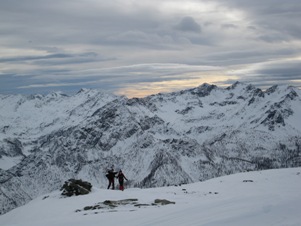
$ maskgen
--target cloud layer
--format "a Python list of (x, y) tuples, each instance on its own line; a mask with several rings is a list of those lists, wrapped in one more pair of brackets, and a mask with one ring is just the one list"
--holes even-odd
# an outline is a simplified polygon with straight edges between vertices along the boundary
[(238, 80), (255, 84), (261, 87), (284, 83), (301, 87), (301, 5), (299, 0), (282, 1), (278, 0), (252, 1), (226, 0), (189, 0), (185, 1), (173, 0), (137, 0), (127, 1), (117, 0), (111, 1), (81, 0), (67, 1), (31, 0), (25, 1), (1, 0), (0, 8), (0, 93), (44, 93), (60, 90), (67, 93), (72, 93), (83, 87), (101, 89), (130, 96), (138, 96), (195, 86), (202, 82), (215, 83), (221, 85), (227, 85), (233, 81)]

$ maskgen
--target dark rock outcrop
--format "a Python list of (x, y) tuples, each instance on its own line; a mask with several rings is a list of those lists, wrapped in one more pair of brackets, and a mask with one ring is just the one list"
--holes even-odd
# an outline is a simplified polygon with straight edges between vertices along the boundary
[(76, 196), (81, 195), (85, 195), (91, 192), (92, 185), (91, 184), (91, 183), (85, 181), (73, 179), (69, 179), (69, 180), (65, 182), (61, 189), (62, 193), (61, 194), (69, 197), (74, 195)]

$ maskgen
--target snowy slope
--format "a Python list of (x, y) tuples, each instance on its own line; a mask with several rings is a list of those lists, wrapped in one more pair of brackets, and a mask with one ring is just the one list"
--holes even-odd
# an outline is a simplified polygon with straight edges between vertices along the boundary
[[(58, 191), (39, 197), (24, 206), (15, 209), (6, 214), (0, 216), (0, 226), (57, 226), (108, 225), (139, 226), (144, 225), (157, 226), (161, 225), (168, 226), (216, 226), (220, 225), (225, 226), (255, 226), (299, 226), (301, 221), (301, 168), (291, 168), (243, 173), (221, 177), (202, 182), (187, 185), (158, 188), (144, 189), (131, 188), (124, 191), (113, 191), (94, 188), (92, 193), (82, 196), (63, 198)], [(166, 199), (176, 204), (150, 206), (145, 205), (138, 207), (131, 204), (117, 206), (116, 208), (108, 208), (84, 210), (86, 206), (94, 206), (107, 200), (138, 199), (137, 203), (144, 204), (151, 204), (156, 199)]]
[(72, 97), (57, 93), (45, 96), (37, 95), (27, 97), (18, 95), (0, 96), (0, 159), (0, 215), (39, 196), (58, 189), (69, 178), (81, 178), (90, 182), (98, 188), (106, 188), (105, 170), (113, 164), (116, 169), (122, 168), (131, 180), (128, 187), (156, 187), (191, 183), (234, 173), (265, 169), (295, 167), (301, 166), (301, 90), (288, 86), (275, 86), (263, 91), (251, 85), (240, 83), (236, 83), (227, 88), (220, 88), (214, 85), (204, 84), (198, 87), (177, 92), (153, 95), (143, 98), (127, 98), (110, 95), (96, 90), (82, 90)]

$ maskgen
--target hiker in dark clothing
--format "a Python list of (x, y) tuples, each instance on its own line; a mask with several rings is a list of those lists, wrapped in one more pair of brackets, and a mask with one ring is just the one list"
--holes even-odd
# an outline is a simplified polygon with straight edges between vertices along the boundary
[(111, 169), (107, 172), (106, 177), (108, 178), (109, 184), (107, 188), (108, 190), (111, 186), (112, 184), (112, 190), (114, 190), (114, 186), (115, 176), (117, 173), (116, 171), (115, 173), (113, 168)]
[(123, 192), (124, 188), (124, 179), (128, 180), (124, 175), (122, 171), (123, 170), (120, 170), (117, 176), (119, 182), (119, 186), (120, 190), (122, 190)]

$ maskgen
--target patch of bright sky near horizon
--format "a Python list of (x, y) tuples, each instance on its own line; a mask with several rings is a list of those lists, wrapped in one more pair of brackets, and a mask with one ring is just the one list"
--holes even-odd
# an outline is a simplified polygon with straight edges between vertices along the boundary
[(82, 0), (68, 1), (30, 0), (21, 2), (16, 0), (1, 0), (0, 8), (0, 94), (19, 93), (27, 94), (60, 91), (73, 94), (82, 88), (95, 88), (131, 97), (135, 96), (139, 97), (155, 93), (172, 91), (195, 87), (205, 82), (223, 86), (229, 85), (237, 81), (250, 83), (264, 89), (275, 84), (287, 84), (301, 87), (301, 6), (301, 2), (297, 0), (283, 1), (279, 0), (251, 1), (227, 0), (189, 0), (185, 1), (153, 0), (110, 1)]

